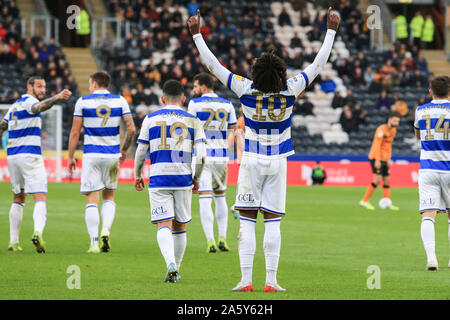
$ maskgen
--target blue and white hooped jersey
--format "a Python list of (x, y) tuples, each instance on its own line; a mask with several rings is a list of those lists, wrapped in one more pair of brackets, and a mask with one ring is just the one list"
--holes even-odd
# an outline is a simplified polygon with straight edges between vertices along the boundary
[(33, 96), (28, 94), (25, 94), (13, 104), (6, 114), (3, 120), (8, 122), (8, 136), (9, 134), (7, 153), (8, 158), (23, 155), (40, 157), (42, 156), (41, 147), (41, 126), (42, 122), (40, 113), (32, 113), (32, 106), (39, 102), (39, 100)]
[(244, 155), (253, 157), (273, 159), (286, 157), (294, 153), (294, 150), (291, 139), (291, 129), (292, 109), (296, 99), (308, 86), (308, 77), (303, 71), (295, 77), (288, 79), (286, 87), (280, 93), (275, 93), (265, 94), (256, 90), (252, 81), (243, 77), (230, 73), (227, 83), (228, 87), (237, 94), (241, 101), (245, 123), (245, 140)]
[(205, 143), (206, 139), (202, 123), (198, 118), (176, 106), (167, 106), (150, 114), (144, 119), (137, 142), (143, 144), (149, 145), (150, 171), (149, 188), (158, 189), (181, 190), (186, 190), (192, 187), (192, 155), (195, 143)]
[(450, 102), (447, 100), (434, 100), (429, 103), (419, 106), (416, 110), (414, 127), (420, 131), (421, 143), (420, 166), (420, 170), (444, 172), (450, 172), (450, 130), (449, 126), (450, 122)]
[(84, 139), (84, 148), (83, 157), (108, 158), (119, 158), (121, 154), (120, 151), (120, 123), (122, 116), (131, 113), (128, 103), (122, 96), (112, 94), (106, 90), (96, 90), (93, 94), (80, 98), (75, 105), (74, 117), (83, 117)]
[(199, 118), (202, 121), (207, 141), (207, 161), (212, 162), (217, 161), (224, 162), (228, 162), (228, 155), (227, 132), (228, 127), (237, 124), (236, 114), (233, 106), (231, 102), (225, 99), (220, 97), (213, 93), (209, 93), (197, 98), (191, 100), (188, 106), (188, 112)]

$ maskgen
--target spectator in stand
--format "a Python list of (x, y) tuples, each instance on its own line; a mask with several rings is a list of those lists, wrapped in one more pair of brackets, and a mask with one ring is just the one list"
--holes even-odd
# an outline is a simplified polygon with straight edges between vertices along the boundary
[(150, 88), (150, 92), (148, 96), (148, 105), (158, 105), (160, 104), (159, 99), (159, 97), (155, 92), (156, 89), (154, 85), (153, 84)]
[(391, 106), (393, 103), (394, 102), (390, 99), (385, 90), (383, 90), (377, 100), (377, 106), (378, 110), (382, 110), (385, 109), (390, 110)]
[(356, 122), (356, 127), (358, 132), (359, 130), (359, 125), (364, 124), (366, 124), (366, 117), (368, 112), (366, 110), (362, 110), (360, 104), (355, 104), (355, 105), (352, 111), (352, 114)]
[(318, 12), (317, 16), (316, 14), (316, 19), (314, 23), (314, 25), (317, 25), (321, 33), (325, 33), (327, 29), (326, 18), (326, 14), (321, 14)]
[(339, 60), (335, 66), (335, 67), (337, 70), (339, 77), (346, 79), (351, 75), (351, 69), (346, 59), (339, 59)]
[(405, 116), (408, 114), (408, 107), (405, 101), (401, 98), (400, 97), (398, 93), (395, 93), (394, 96), (394, 101), (395, 101), (394, 105), (391, 106), (391, 111), (393, 111), (398, 113), (402, 116), (404, 117)]
[(387, 60), (385, 65), (380, 69), (380, 73), (382, 77), (387, 76), (394, 76), (397, 74), (397, 70), (396, 69), (392, 64), (392, 60)]
[(403, 87), (408, 86), (412, 84), (412, 76), (410, 71), (408, 71), (406, 65), (402, 65), (398, 74), (398, 84)]
[(320, 41), (322, 37), (322, 33), (319, 28), (318, 25), (315, 24), (313, 27), (313, 29), (308, 32), (307, 35), (309, 41), (311, 42), (316, 41)]
[(281, 26), (289, 25), (290, 27), (292, 24), (291, 19), (284, 6), (279, 16), (278, 17), (278, 24)]
[(146, 100), (146, 94), (144, 93), (144, 89), (142, 84), (140, 83), (138, 83), (136, 87), (136, 89), (134, 89), (131, 91), (132, 97), (132, 101), (133, 105), (138, 105), (142, 103), (145, 105), (147, 105)]
[(187, 9), (188, 13), (190, 16), (195, 15), (197, 14), (197, 10), (198, 10), (200, 6), (197, 2), (196, 0), (191, 0), (187, 5)]
[(313, 110), (314, 106), (310, 101), (309, 97), (305, 95), (303, 103), (299, 104), (300, 103), (296, 102), (294, 108), (294, 113), (297, 114), (306, 116), (307, 115), (314, 115)]
[(335, 92), (335, 91), (337, 87), (336, 83), (331, 79), (329, 75), (326, 75), (324, 80), (320, 85), (322, 91), (326, 93), (328, 93)]
[(358, 67), (359, 68), (356, 68), (352, 78), (352, 82), (351, 82), (353, 86), (361, 88), (361, 87), (365, 86), (365, 82), (364, 77), (362, 71), (362, 69)]
[(136, 40), (133, 40), (131, 46), (132, 47), (129, 47), (127, 51), (128, 57), (132, 59), (132, 60), (136, 60), (140, 59), (141, 55), (141, 49), (139, 48)]
[(256, 10), (253, 1), (249, 1), (244, 7), (243, 11), (243, 15), (245, 15), (254, 16), (256, 14)]
[(130, 88), (127, 86), (129, 85), (125, 85), (122, 90), (122, 96), (124, 97), (128, 104), (132, 104), (132, 97)]
[(331, 105), (333, 109), (342, 108), (345, 104), (345, 100), (341, 95), (340, 91), (336, 91), (336, 92), (333, 98), (332, 103)]
[(352, 132), (356, 132), (358, 130), (357, 123), (354, 118), (351, 110), (349, 106), (344, 106), (344, 107), (339, 120), (340, 124), (341, 124), (342, 130), (349, 134)]
[(302, 9), (304, 10), (301, 10), (300, 19), (300, 25), (303, 26), (311, 26), (310, 17), (306, 9)]
[(419, 52), (417, 57), (416, 58), (415, 62), (416, 64), (416, 68), (422, 73), (427, 75), (429, 74), (427, 61), (426, 60), (422, 52)]
[(291, 38), (290, 47), (291, 48), (293, 49), (298, 48), (302, 48), (302, 42), (297, 32), (294, 32), (294, 36)]
[(344, 99), (344, 104), (350, 107), (353, 107), (357, 102), (356, 98), (353, 95), (353, 91), (350, 89), (347, 90), (347, 95)]
[(367, 68), (364, 73), (364, 81), (367, 87), (370, 87), (375, 77), (375, 73), (371, 67), (367, 67)]
[(404, 59), (402, 61), (401, 65), (407, 67), (405, 68), (409, 71), (414, 71), (416, 68), (415, 62), (412, 56), (411, 52), (406, 52), (405, 55)]
[(4, 23), (0, 22), (0, 41), (4, 42), (6, 39), (7, 32), (8, 32), (6, 28), (3, 24)]
[(412, 84), (418, 87), (425, 87), (427, 86), (429, 82), (427, 76), (422, 75), (420, 71), (418, 70), (416, 70), (413, 75), (412, 78)]

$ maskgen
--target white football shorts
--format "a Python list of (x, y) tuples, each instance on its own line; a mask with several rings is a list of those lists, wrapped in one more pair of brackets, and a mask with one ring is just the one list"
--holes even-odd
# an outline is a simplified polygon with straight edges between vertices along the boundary
[(437, 172), (429, 171), (419, 171), (419, 179), (418, 183), (419, 187), (420, 211), (421, 212), (428, 210), (437, 210), (443, 212), (450, 209), (450, 173)]
[(15, 194), (20, 194), (22, 189), (26, 194), (38, 193), (48, 193), (47, 179), (47, 175), (44, 164), (43, 158), (40, 156), (17, 156), (15, 157), (8, 157), (8, 169), (11, 181), (12, 191)]
[(105, 189), (115, 190), (117, 186), (119, 170), (119, 158), (83, 158), (81, 178), (81, 182), (80, 193), (86, 193), (98, 191)]
[(260, 159), (252, 157), (244, 156), (241, 163), (239, 171), (235, 209), (241, 209), (246, 210), (259, 209), (271, 213), (281, 215), (285, 215), (286, 211), (286, 190), (287, 168), (287, 158), (275, 159)]
[(207, 163), (205, 165), (200, 178), (200, 183), (199, 192), (225, 191), (227, 188), (227, 163)]
[(151, 215), (151, 222), (155, 223), (167, 220), (175, 219), (178, 223), (185, 224), (191, 221), (192, 218), (191, 213), (192, 190), (173, 190), (153, 189), (149, 189), (149, 195)]

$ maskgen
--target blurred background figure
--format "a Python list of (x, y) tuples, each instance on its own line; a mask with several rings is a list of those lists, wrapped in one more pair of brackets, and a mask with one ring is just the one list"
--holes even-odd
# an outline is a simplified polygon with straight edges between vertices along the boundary
[(323, 184), (326, 179), (326, 173), (323, 167), (321, 166), (320, 161), (317, 161), (315, 166), (312, 171), (312, 176), (311, 176), (313, 184), (314, 185), (323, 185)]

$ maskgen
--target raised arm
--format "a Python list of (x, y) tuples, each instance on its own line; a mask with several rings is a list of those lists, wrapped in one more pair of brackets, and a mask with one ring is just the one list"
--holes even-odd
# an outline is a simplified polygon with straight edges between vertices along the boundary
[(64, 89), (64, 90), (50, 98), (43, 100), (38, 103), (34, 104), (31, 109), (33, 113), (37, 114), (38, 113), (43, 112), (49, 109), (61, 100), (65, 100), (69, 99), (72, 94), (70, 90)]
[(200, 54), (201, 62), (206, 66), (208, 70), (212, 73), (226, 86), (231, 72), (223, 66), (209, 49), (206, 44), (200, 32), (200, 10), (197, 11), (197, 16), (192, 16), (188, 21), (188, 26), (191, 33), (194, 41)]
[(312, 64), (307, 67), (303, 72), (306, 77), (306, 86), (313, 82), (313, 81), (321, 71), (328, 60), (333, 44), (336, 32), (338, 28), (340, 20), (339, 15), (332, 13), (332, 9), (330, 6), (328, 10), (327, 21), (327, 32), (323, 43)]

